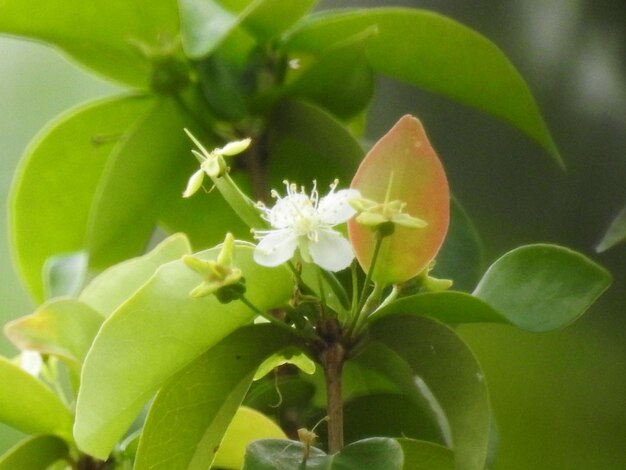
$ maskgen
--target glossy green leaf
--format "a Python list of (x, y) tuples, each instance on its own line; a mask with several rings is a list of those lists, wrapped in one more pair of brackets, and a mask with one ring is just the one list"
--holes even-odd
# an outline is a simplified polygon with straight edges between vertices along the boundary
[(88, 260), (87, 254), (83, 251), (68, 254), (52, 256), (45, 261), (43, 268), (43, 279), (44, 295), (46, 299), (62, 296), (70, 296), (75, 297), (80, 292), (87, 274)]
[(298, 75), (287, 87), (286, 93), (309, 100), (319, 105), (342, 118), (350, 118), (362, 111), (369, 103), (372, 97), (374, 89), (373, 73), (366, 56), (366, 44), (371, 35), (367, 30), (365, 34), (361, 34), (333, 46), (326, 50), (307, 67), (297, 71)]
[(0, 470), (40, 470), (45, 469), (56, 461), (67, 456), (69, 450), (67, 444), (61, 439), (57, 437), (48, 435), (39, 435), (24, 439), (7, 451), (4, 455), (0, 456)]
[(73, 420), (72, 414), (55, 394), (43, 382), (32, 376), (7, 359), (0, 357), (0, 413), (0, 421), (25, 433), (31, 434), (38, 433), (55, 435), (71, 442), (71, 432)]
[(102, 273), (90, 282), (80, 295), (80, 300), (105, 316), (109, 315), (127, 299), (153, 275), (158, 267), (168, 262), (180, 259), (183, 255), (191, 253), (191, 248), (185, 234), (175, 234), (163, 241), (147, 254), (121, 263), (111, 267)]
[(282, 183), (285, 179), (309, 186), (312, 180), (317, 180), (320, 193), (325, 194), (325, 187), (339, 177), (341, 187), (346, 187), (363, 155), (363, 151), (359, 144), (343, 125), (326, 112), (312, 105), (295, 101), (284, 101), (277, 106), (271, 119), (269, 127), (271, 132), (268, 144), (270, 178), (274, 188), (278, 190), (282, 187)]
[(148, 60), (141, 52), (138, 43), (153, 47), (161, 45), (164, 40), (174, 42), (179, 33), (177, 4), (175, 0), (164, 0), (157, 2), (146, 0), (137, 0), (130, 2), (123, 0), (94, 0), (87, 2), (80, 0), (49, 0), (45, 2), (34, 0), (5, 0), (0, 3), (0, 32), (28, 37), (55, 45), (87, 67), (106, 76), (133, 86), (147, 87), (151, 68)]
[(524, 246), (514, 249), (497, 260), (486, 272), (473, 294), (500, 312), (514, 324), (520, 328), (531, 331), (546, 331), (567, 325), (584, 313), (610, 285), (612, 280), (610, 273), (596, 263), (579, 253), (556, 245), (539, 244)]
[(491, 415), (487, 389), (482, 371), (473, 354), (453, 330), (434, 320), (416, 315), (390, 315), (373, 323), (370, 329), (372, 339), (383, 343), (407, 362), (415, 375), (415, 384), (437, 415), (445, 416), (445, 420), (439, 423), (444, 435), (454, 451), (457, 470), (483, 470), (487, 456)]
[(178, 197), (184, 184), (181, 172), (181, 166), (187, 167), (183, 162), (188, 162), (190, 146), (189, 140), (182, 130), (190, 124), (173, 99), (159, 100), (142, 120), (138, 121), (118, 145), (108, 161), (98, 185), (89, 216), (86, 243), (90, 257), (90, 265), (99, 268), (106, 267), (139, 254), (143, 251), (152, 233), (158, 217), (168, 198)]
[(76, 252), (83, 248), (88, 215), (98, 181), (114, 144), (123, 136), (126, 131), (150, 106), (152, 100), (136, 97), (124, 97), (103, 100), (78, 107), (53, 121), (31, 142), (24, 155), (13, 184), (10, 205), (10, 223), (15, 254), (20, 272), (30, 290), (37, 300), (43, 300), (43, 289), (41, 275), (43, 265), (49, 257), (63, 253)]
[[(440, 160), (430, 144), (421, 123), (414, 117), (407, 115), (399, 120), (389, 132), (378, 141), (365, 157), (351, 183), (351, 187), (360, 191), (363, 197), (380, 203), (397, 200), (403, 201), (407, 205), (402, 211), (429, 224), (422, 228), (408, 228), (396, 226), (393, 234), (383, 240), (372, 279), (382, 284), (402, 283), (416, 276), (426, 268), (436, 255), (444, 240), (449, 224), (450, 199), (447, 179)], [(355, 218), (348, 222), (350, 239), (358, 260), (365, 271), (369, 271), (376, 244), (376, 234), (370, 227), (359, 224)]]
[[(161, 266), (150, 280), (146, 283), (105, 321), (85, 361), (77, 405), (77, 414), (74, 435), (79, 448), (97, 457), (105, 458), (152, 394), (172, 375), (236, 329), (252, 320), (254, 313), (240, 301), (221, 305), (215, 297), (192, 298), (188, 293), (201, 282), (201, 278), (180, 260)], [(279, 306), (290, 297), (292, 286), (291, 273), (284, 267), (270, 269), (257, 265), (252, 259), (252, 246), (237, 246), (235, 262), (246, 278), (247, 298), (262, 311)], [(202, 259), (215, 259), (220, 249), (215, 248), (198, 254)]]
[(404, 458), (400, 444), (395, 439), (374, 437), (352, 443), (343, 448), (338, 454), (327, 455), (322, 451), (314, 447), (310, 448), (306, 465), (302, 465), (305, 449), (302, 443), (293, 441), (272, 439), (266, 439), (254, 442), (249, 446), (242, 470), (299, 470), (303, 469), (312, 470), (402, 470)]
[(302, 17), (317, 2), (313, 0), (301, 0), (294, 2), (284, 2), (284, 0), (256, 0), (249, 2), (245, 8), (234, 11), (224, 7), (221, 2), (213, 0), (179, 0), (181, 19), (181, 33), (183, 45), (188, 56), (195, 59), (203, 58), (211, 53), (225, 41), (232, 40), (232, 36), (237, 28), (242, 27), (258, 38), (265, 40), (271, 39), (286, 30)]
[(482, 245), (478, 234), (470, 218), (457, 201), (453, 198), (451, 202), (450, 223), (445, 240), (437, 256), (435, 266), (431, 273), (434, 277), (453, 280), (453, 289), (461, 291), (470, 292), (475, 288), (483, 272), (483, 266)]
[(607, 231), (602, 239), (596, 247), (596, 251), (603, 252), (617, 245), (626, 241), (626, 207), (624, 207), (611, 223)]
[(453, 452), (449, 449), (443, 446), (430, 442), (408, 439), (397, 439), (397, 442), (401, 445), (404, 456), (404, 470), (455, 470), (454, 456)]
[(497, 46), (473, 30), (451, 19), (430, 11), (414, 9), (392, 8), (372, 8), (361, 10), (327, 12), (316, 16), (292, 33), (286, 47), (290, 50), (316, 53), (371, 27), (377, 27), (378, 34), (367, 44), (368, 57), (375, 71), (446, 96), (502, 119), (524, 132), (546, 150), (559, 165), (563, 166), (558, 150), (551, 137), (529, 88), (519, 73)]
[(240, 407), (230, 423), (227, 429), (214, 460), (214, 466), (227, 469), (238, 470), (242, 467), (245, 455), (247, 445), (255, 440), (268, 438), (285, 439), (287, 437), (280, 427), (273, 421), (258, 411), (245, 407)]
[[(207, 469), (213, 461), (229, 426), (249, 387), (256, 369), (266, 358), (281, 349), (297, 343), (297, 337), (273, 325), (264, 324), (245, 327), (236, 331), (203, 354), (169, 380), (159, 392), (152, 405), (144, 427), (135, 464), (135, 469), (167, 469), (174, 468)], [(221, 466), (243, 459), (245, 443), (239, 454), (219, 451)], [(238, 437), (231, 434), (228, 445), (232, 451), (237, 451)], [(260, 435), (256, 437), (281, 437), (281, 435)], [(175, 428), (177, 439), (170, 439)], [(254, 433), (260, 429), (249, 429), (247, 434)], [(247, 417), (259, 422), (257, 415)]]
[(67, 360), (80, 372), (80, 366), (98, 331), (103, 320), (101, 314), (80, 301), (72, 299), (56, 299), (47, 302), (42, 305), (32, 314), (15, 320), (7, 324), (4, 329), (6, 336), (19, 348), (23, 350), (36, 350), (44, 354), (49, 354), (59, 356)]

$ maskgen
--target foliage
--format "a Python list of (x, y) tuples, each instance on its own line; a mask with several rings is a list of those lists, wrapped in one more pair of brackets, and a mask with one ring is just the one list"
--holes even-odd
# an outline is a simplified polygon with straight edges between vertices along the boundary
[[(450, 468), (478, 470), (487, 466), (494, 427), (485, 378), (474, 355), (454, 330), (455, 324), (479, 322), (505, 323), (528, 331), (548, 331), (565, 326), (582, 314), (610, 284), (610, 274), (585, 256), (555, 245), (527, 245), (506, 253), (483, 273), (480, 240), (469, 217), (451, 196), (443, 166), (418, 119), (406, 115), (364, 155), (359, 139), (378, 73), (447, 96), (506, 121), (537, 142), (558, 165), (563, 164), (526, 83), (497, 46), (464, 25), (428, 11), (395, 8), (310, 12), (315, 1), (237, 0), (167, 0), (156, 5), (115, 0), (106, 4), (52, 1), (44, 7), (22, 1), (0, 2), (0, 31), (50, 43), (93, 71), (131, 87), (126, 95), (84, 105), (52, 122), (27, 149), (11, 193), (12, 242), (23, 279), (40, 306), (33, 314), (7, 324), (4, 332), (22, 352), (21, 362), (0, 358), (0, 420), (31, 435), (1, 459), (0, 467), (42, 468), (64, 460), (82, 468), (101, 468), (103, 460), (119, 468), (325, 468)], [(376, 436), (343, 445), (343, 405), (378, 397), (424, 428), (388, 435), (382, 422)], [(269, 208), (270, 187), (286, 178), (295, 184)], [(326, 413), (328, 443), (325, 451), (318, 448), (315, 421)], [(315, 182), (309, 194), (300, 185), (312, 180), (330, 184), (336, 177), (351, 189), (340, 189), (336, 181), (322, 198)], [(144, 255), (156, 228), (171, 235)], [(34, 350), (45, 358), (35, 371), (23, 362)], [(207, 175), (216, 191), (191, 197)], [(265, 415), (240, 406), (247, 400), (279, 422), (285, 434)], [(201, 167), (188, 155), (192, 145), (183, 129), (193, 138)], [(258, 429), (245, 438), (238, 434), (243, 422)], [(323, 395), (326, 410), (321, 412), (312, 395)], [(274, 387), (280, 396), (277, 405), (265, 391)], [(259, 244), (250, 244), (250, 228)]]

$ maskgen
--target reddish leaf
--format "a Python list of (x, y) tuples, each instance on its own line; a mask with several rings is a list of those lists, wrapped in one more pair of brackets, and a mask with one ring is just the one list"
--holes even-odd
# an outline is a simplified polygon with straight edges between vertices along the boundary
[[(448, 228), (450, 199), (447, 179), (441, 163), (431, 145), (419, 120), (406, 114), (384, 137), (377, 142), (363, 160), (350, 186), (359, 190), (364, 198), (384, 202), (392, 173), (393, 179), (390, 190), (390, 200), (401, 200), (407, 203), (405, 212), (429, 223), (425, 228), (415, 229), (396, 227), (394, 234), (383, 241), (372, 279), (383, 284), (400, 283), (407, 281), (423, 271), (434, 258), (442, 245)], [(359, 264), (368, 271), (376, 242), (374, 232), (368, 227), (358, 224), (354, 219), (349, 222), (349, 233)]]

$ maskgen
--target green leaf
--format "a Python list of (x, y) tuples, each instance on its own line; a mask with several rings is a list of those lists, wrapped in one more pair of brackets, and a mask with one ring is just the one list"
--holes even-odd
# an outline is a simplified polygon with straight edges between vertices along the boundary
[(596, 251), (601, 253), (617, 245), (626, 241), (626, 207), (624, 207), (611, 223), (607, 231), (602, 239), (596, 247)]
[(247, 3), (244, 9), (242, 5), (237, 5), (235, 11), (224, 7), (222, 3), (230, 3), (211, 0), (179, 0), (181, 20), (181, 38), (186, 52), (189, 57), (195, 59), (200, 59), (210, 54), (223, 43), (232, 39), (232, 35), (241, 27), (248, 31), (258, 38), (264, 40), (269, 40), (283, 32), (291, 26), (309, 11), (317, 0), (299, 0), (295, 2), (284, 2), (284, 0), (255, 0)]
[(42, 382), (21, 369), (5, 358), (0, 357), (0, 413), (0, 421), (25, 433), (30, 434), (38, 433), (56, 435), (67, 441), (71, 441), (73, 418), (71, 413), (54, 393)]
[(431, 273), (434, 277), (454, 280), (453, 289), (467, 292), (471, 292), (476, 286), (483, 271), (483, 262), (482, 245), (476, 229), (468, 215), (454, 197), (451, 202), (450, 223), (446, 237), (442, 247), (437, 256), (435, 266)]
[(285, 434), (277, 424), (266, 416), (256, 410), (242, 406), (237, 411), (233, 419), (229, 424), (214, 460), (214, 467), (238, 470), (242, 467), (245, 455), (247, 445), (255, 440), (269, 438), (286, 438)]
[(453, 451), (443, 446), (430, 442), (408, 439), (397, 439), (397, 442), (401, 445), (404, 456), (404, 469), (409, 470), (454, 470), (455, 468)]
[(163, 40), (175, 41), (179, 33), (177, 4), (175, 0), (153, 2), (149, 0), (138, 0), (131, 2), (123, 0), (94, 0), (87, 2), (80, 0), (51, 0), (44, 2), (33, 0), (4, 0), (0, 5), (0, 31), (13, 35), (24, 36), (53, 44), (87, 67), (103, 75), (136, 87), (148, 87), (150, 68), (149, 60), (141, 53), (137, 43), (153, 46), (160, 46)]
[(267, 358), (258, 368), (254, 376), (254, 380), (259, 380), (271, 372), (278, 367), (287, 364), (292, 364), (307, 374), (314, 374), (316, 370), (316, 365), (308, 356), (299, 349), (290, 347), (279, 351)]
[(0, 456), (0, 470), (38, 470), (45, 469), (56, 461), (65, 458), (68, 454), (68, 447), (66, 443), (57, 437), (48, 435), (39, 435), (24, 439), (7, 451), (4, 455)]
[(177, 260), (186, 254), (190, 254), (191, 248), (185, 234), (175, 234), (166, 239), (145, 255), (120, 263), (106, 270), (90, 282), (80, 295), (79, 299), (103, 315), (108, 316), (148, 280), (160, 266), (168, 262)]
[(581, 254), (555, 245), (538, 244), (519, 247), (499, 258), (486, 272), (473, 294), (500, 312), (516, 326), (529, 331), (547, 331), (567, 325), (584, 313), (609, 286), (612, 280), (610, 273), (600, 266)]
[(363, 155), (363, 150), (355, 139), (344, 126), (326, 112), (310, 104), (290, 100), (281, 103), (277, 106), (268, 126), (271, 132), (268, 145), (270, 178), (274, 188), (279, 188), (285, 179), (302, 184), (310, 185), (312, 180), (316, 178), (321, 194), (326, 186), (339, 177), (342, 186), (346, 187)]
[(87, 274), (88, 261), (87, 254), (83, 251), (79, 251), (74, 253), (49, 257), (44, 264), (43, 269), (44, 294), (46, 299), (62, 296), (75, 296), (79, 293)]
[[(83, 367), (82, 383), (78, 398), (74, 435), (80, 449), (99, 458), (105, 458), (152, 394), (170, 377), (240, 326), (250, 322), (255, 315), (240, 301), (221, 305), (214, 296), (191, 298), (189, 292), (201, 282), (201, 278), (181, 261), (174, 261), (160, 267), (151, 279), (147, 282), (106, 320), (96, 338)], [(236, 248), (235, 265), (241, 269), (246, 278), (247, 298), (262, 311), (280, 306), (291, 296), (292, 280), (289, 271), (283, 267), (270, 269), (257, 265), (252, 259), (253, 248), (247, 244)], [(201, 259), (216, 259), (219, 249), (215, 248), (198, 254)]]
[[(402, 283), (407, 281), (425, 270), (437, 254), (445, 238), (449, 222), (450, 200), (447, 178), (440, 160), (431, 145), (421, 123), (414, 116), (406, 115), (396, 123), (392, 129), (373, 146), (361, 163), (351, 183), (351, 187), (360, 191), (362, 196), (379, 204), (399, 200), (407, 205), (402, 212), (427, 222), (427, 226), (420, 228), (410, 228), (396, 226), (393, 234), (383, 240), (372, 276), (373, 280), (384, 285)], [(348, 222), (350, 239), (358, 261), (366, 272), (370, 269), (378, 237), (371, 227), (362, 225), (354, 218)]]
[(8, 323), (4, 329), (6, 336), (20, 349), (36, 350), (44, 354), (56, 355), (65, 359), (80, 373), (80, 366), (98, 331), (103, 320), (99, 313), (80, 301), (72, 299), (55, 299), (41, 305), (33, 314), (20, 318)]
[(340, 452), (331, 456), (314, 447), (310, 447), (306, 465), (302, 465), (305, 449), (302, 443), (293, 441), (273, 439), (266, 439), (253, 442), (248, 448), (242, 470), (298, 470), (306, 468), (308, 470), (402, 470), (404, 457), (400, 444), (394, 439), (374, 437), (352, 443), (343, 448)]
[(425, 317), (404, 315), (391, 315), (375, 321), (371, 326), (370, 333), (373, 340), (382, 342), (407, 362), (415, 375), (415, 383), (436, 415), (444, 416), (446, 420), (439, 423), (444, 435), (454, 451), (457, 470), (483, 470), (487, 456), (491, 415), (487, 389), (482, 371), (473, 354), (461, 339), (451, 329), (436, 321)]
[(143, 252), (159, 215), (169, 198), (178, 197), (185, 180), (184, 170), (188, 167), (190, 142), (182, 130), (190, 124), (172, 98), (158, 101), (142, 120), (138, 121), (118, 145), (107, 163), (97, 188), (89, 216), (86, 244), (90, 255), (90, 264), (95, 267), (106, 267)]
[(378, 34), (367, 43), (367, 53), (374, 70), (397, 79), (443, 95), (503, 119), (526, 134), (544, 148), (559, 165), (563, 166), (558, 150), (551, 137), (530, 90), (520, 74), (496, 45), (473, 30), (451, 19), (430, 11), (398, 8), (370, 8), (370, 9), (321, 13), (293, 32), (286, 45), (287, 49), (293, 52), (306, 52), (317, 53), (370, 27), (377, 27)]
[[(303, 65), (286, 89), (285, 93), (310, 100), (328, 110), (337, 116), (345, 119), (350, 118), (362, 111), (370, 103), (374, 90), (374, 84), (373, 73), (366, 56), (366, 44), (372, 34), (368, 30), (364, 33), (332, 46), (320, 54), (319, 58), (314, 59), (309, 66)], [(306, 65), (305, 60), (300, 61)]]
[[(245, 327), (234, 332), (191, 363), (167, 382), (157, 395), (148, 415), (141, 438), (135, 465), (135, 469), (165, 469), (176, 468), (205, 469), (210, 466), (229, 426), (248, 389), (256, 369), (266, 358), (280, 350), (297, 343), (297, 337), (273, 325), (264, 324)], [(222, 465), (238, 459), (237, 455), (220, 452)], [(230, 439), (231, 451), (238, 437), (231, 434)], [(171, 440), (172, 430), (176, 430), (177, 438)], [(244, 445), (240, 457), (243, 461)], [(258, 437), (281, 437), (263, 435)], [(248, 417), (256, 420), (256, 416)]]
[(138, 97), (122, 97), (103, 100), (78, 107), (53, 121), (31, 142), (24, 155), (12, 186), (10, 200), (10, 225), (12, 229), (12, 239), (19, 270), (32, 294), (40, 302), (43, 298), (41, 272), (45, 261), (54, 255), (79, 251), (84, 247), (84, 240), (88, 216), (96, 186), (113, 145), (145, 111), (152, 101)]

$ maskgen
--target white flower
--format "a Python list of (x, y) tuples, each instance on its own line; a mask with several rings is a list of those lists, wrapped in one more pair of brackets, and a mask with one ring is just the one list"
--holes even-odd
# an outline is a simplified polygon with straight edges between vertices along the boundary
[(254, 253), (255, 262), (265, 266), (277, 266), (291, 259), (297, 247), (302, 258), (305, 262), (313, 262), (328, 271), (339, 271), (349, 266), (354, 257), (351, 245), (340, 233), (332, 228), (350, 219), (357, 212), (349, 205), (348, 200), (360, 196), (358, 190), (348, 189), (335, 192), (338, 181), (333, 182), (329, 194), (320, 199), (315, 182), (310, 195), (306, 194), (303, 186), (299, 192), (296, 185), (285, 181), (287, 195), (281, 198), (276, 191), (272, 191), (272, 196), (278, 200), (272, 208), (268, 208), (261, 204), (259, 206), (263, 212), (263, 218), (269, 222), (272, 230), (255, 230), (255, 236), (259, 241)]
[(29, 374), (35, 377), (38, 377), (41, 371), (43, 365), (43, 361), (41, 356), (39, 352), (32, 350), (25, 350), (21, 353), (20, 360), (20, 368)]
[(210, 152), (186, 129), (184, 129), (187, 134), (196, 145), (200, 151), (193, 149), (192, 153), (197, 157), (200, 162), (200, 169), (195, 172), (190, 178), (183, 194), (184, 199), (190, 197), (201, 187), (205, 174), (211, 177), (218, 177), (224, 174), (228, 169), (223, 157), (236, 155), (246, 150), (249, 146), (251, 142), (250, 138), (238, 141), (231, 142), (220, 148), (216, 148)]

